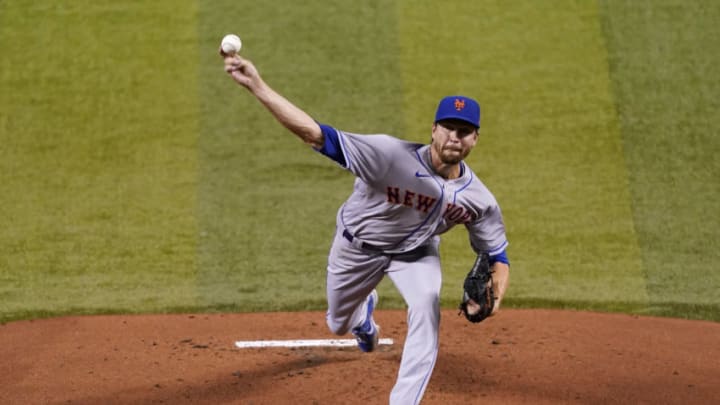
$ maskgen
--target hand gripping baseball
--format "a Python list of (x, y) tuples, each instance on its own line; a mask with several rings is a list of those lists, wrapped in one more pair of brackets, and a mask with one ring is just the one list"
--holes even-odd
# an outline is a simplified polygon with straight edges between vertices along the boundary
[(465, 317), (471, 322), (476, 323), (480, 322), (492, 314), (494, 308), (495, 300), (492, 275), (489, 264), (489, 256), (485, 253), (478, 256), (472, 268), (466, 277), (463, 287), (464, 291), (462, 301), (460, 305), (460, 313), (464, 313)]
[(237, 55), (226, 54), (220, 48), (220, 55), (223, 57), (225, 66), (225, 71), (239, 84), (251, 90), (261, 85), (262, 81), (256, 68), (249, 60), (244, 59)]

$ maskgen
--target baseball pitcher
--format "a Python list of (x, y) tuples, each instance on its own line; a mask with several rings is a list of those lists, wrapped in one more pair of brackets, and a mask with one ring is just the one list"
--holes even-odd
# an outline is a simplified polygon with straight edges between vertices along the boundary
[(362, 351), (370, 352), (376, 349), (380, 328), (373, 320), (373, 313), (378, 301), (376, 287), (385, 276), (391, 279), (408, 306), (408, 329), (397, 380), (390, 394), (390, 404), (416, 404), (420, 402), (429, 381), (437, 356), (439, 344), (441, 269), (439, 253), (439, 235), (460, 223), (468, 230), (470, 246), (478, 256), (464, 283), (460, 309), (470, 322), (479, 322), (497, 312), (508, 285), (509, 263), (506, 253), (507, 241), (501, 211), (495, 198), (463, 160), (476, 145), (480, 123), (480, 107), (475, 100), (462, 96), (449, 96), (440, 101), (431, 129), (431, 143), (426, 145), (409, 142), (387, 135), (362, 135), (345, 132), (328, 125), (320, 124), (265, 83), (252, 63), (235, 54), (226, 54), (221, 51), (227, 73), (260, 101), (281, 124), (307, 144), (356, 176), (353, 193), (338, 210), (336, 231), (329, 254), (327, 270), (327, 324), (332, 332), (341, 335), (350, 332), (355, 336)]

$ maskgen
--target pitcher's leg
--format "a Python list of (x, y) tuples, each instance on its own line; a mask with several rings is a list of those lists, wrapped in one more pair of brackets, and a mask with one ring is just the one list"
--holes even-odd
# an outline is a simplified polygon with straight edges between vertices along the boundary
[(390, 396), (390, 404), (417, 404), (421, 400), (433, 370), (437, 356), (439, 343), (438, 339), (440, 318), (439, 298), (441, 286), (441, 274), (439, 256), (430, 255), (412, 263), (403, 263), (393, 262), (388, 269), (387, 273), (405, 300), (408, 306), (408, 332), (402, 355), (398, 378)]
[(326, 319), (329, 329), (334, 333), (338, 335), (343, 335), (347, 333), (354, 327), (358, 326), (365, 320), (367, 309), (366, 301), (369, 295), (382, 279), (383, 274), (382, 270), (365, 276), (358, 277), (354, 274), (340, 274), (328, 271), (327, 280), (327, 295), (328, 309)]
[(347, 333), (353, 328), (360, 325), (365, 319), (367, 311), (366, 300), (368, 296), (384, 277), (384, 270), (389, 262), (387, 257), (376, 254), (369, 254), (352, 246), (341, 235), (337, 235), (334, 242), (330, 253), (327, 272), (326, 288), (328, 308), (326, 319), (329, 328), (334, 334), (343, 335)]

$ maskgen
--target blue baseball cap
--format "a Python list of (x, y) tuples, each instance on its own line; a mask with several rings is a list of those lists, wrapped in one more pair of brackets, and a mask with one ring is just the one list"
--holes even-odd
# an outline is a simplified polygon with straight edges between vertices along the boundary
[(451, 119), (457, 119), (471, 124), (477, 128), (480, 128), (480, 107), (477, 101), (471, 98), (463, 96), (449, 96), (442, 99), (438, 106), (435, 118), (435, 123), (442, 120)]

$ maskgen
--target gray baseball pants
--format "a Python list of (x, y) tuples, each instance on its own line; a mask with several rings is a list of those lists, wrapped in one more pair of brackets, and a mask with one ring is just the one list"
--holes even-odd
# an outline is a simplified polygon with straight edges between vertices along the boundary
[(327, 294), (328, 310), (326, 319), (328, 326), (333, 333), (343, 335), (362, 323), (366, 316), (365, 299), (387, 274), (408, 305), (408, 329), (397, 379), (390, 396), (390, 405), (418, 404), (421, 400), (429, 380), (437, 358), (440, 315), (439, 298), (441, 286), (441, 270), (437, 238), (426, 245), (409, 253), (400, 255), (390, 255), (359, 248), (344, 237), (340, 228), (335, 236), (329, 255), (327, 275)]

